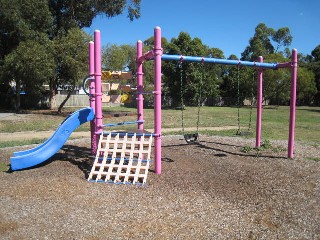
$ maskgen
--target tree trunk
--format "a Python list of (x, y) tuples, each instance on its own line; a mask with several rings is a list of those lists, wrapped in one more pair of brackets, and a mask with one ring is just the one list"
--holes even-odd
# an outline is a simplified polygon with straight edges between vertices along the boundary
[(14, 107), (16, 112), (19, 112), (20, 111), (21, 101), (20, 101), (21, 99), (20, 98), (21, 84), (20, 80), (16, 80), (16, 85), (15, 100), (15, 105)]
[(57, 108), (56, 94), (55, 90), (51, 90), (50, 88), (49, 102), (49, 106), (50, 110), (56, 110)]
[(76, 81), (74, 80), (71, 87), (70, 88), (69, 90), (68, 88), (68, 93), (65, 99), (63, 100), (58, 109), (58, 113), (61, 113), (62, 111), (62, 109), (65, 104), (68, 100), (73, 92), (75, 88), (75, 85)]
[(57, 109), (56, 92), (56, 84), (54, 84), (55, 80), (54, 79), (50, 81), (49, 86), (49, 109), (51, 110), (55, 110)]

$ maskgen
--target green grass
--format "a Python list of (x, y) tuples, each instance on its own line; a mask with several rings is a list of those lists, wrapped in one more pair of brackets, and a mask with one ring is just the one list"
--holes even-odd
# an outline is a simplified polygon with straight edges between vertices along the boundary
[[(48, 139), (44, 138), (34, 138), (30, 139), (21, 140), (9, 141), (1, 141), (0, 139), (0, 148), (13, 147), (17, 146), (21, 146), (35, 144), (40, 144), (46, 141)], [(68, 139), (76, 139), (76, 137), (71, 137)], [(36, 136), (36, 133), (35, 134)]]
[(38, 144), (42, 143), (48, 139), (33, 138), (35, 139), (24, 140), (22, 141), (11, 141), (1, 142), (0, 140), (0, 148), (11, 147), (17, 146), (21, 146), (33, 144)]
[[(281, 106), (277, 107), (269, 106), (263, 107), (262, 118), (262, 138), (273, 140), (277, 139), (282, 140), (288, 139), (289, 119), (290, 111), (288, 106)], [(320, 143), (320, 107), (297, 107), (296, 116), (295, 140), (306, 142)], [(237, 113), (237, 108), (227, 107), (202, 107), (200, 113), (200, 127), (238, 126)], [(162, 114), (163, 118), (162, 124), (163, 128), (181, 127), (181, 110), (163, 110)], [(196, 127), (197, 117), (197, 107), (187, 107), (185, 111), (184, 110), (185, 127)], [(240, 123), (241, 131), (247, 131), (249, 123), (250, 113), (250, 107), (244, 107), (240, 109)], [(202, 132), (211, 135), (234, 136), (236, 131), (237, 130), (213, 131), (208, 131), (210, 130)], [(244, 137), (255, 137), (256, 119), (256, 109), (254, 108), (252, 112), (251, 129), (254, 135)], [(149, 122), (153, 123), (152, 113), (148, 109), (145, 114), (146, 124), (147, 127), (153, 127)]]
[(261, 156), (261, 153), (266, 150), (271, 150), (271, 151), (276, 153), (286, 151), (286, 149), (278, 146), (274, 147), (270, 141), (271, 140), (263, 140), (260, 147), (255, 147), (247, 146), (241, 147), (243, 148), (239, 151), (246, 153), (254, 151), (257, 157)]
[[(228, 130), (220, 131), (204, 130), (205, 127), (213, 127), (232, 126), (237, 127), (238, 123), (237, 118), (237, 108), (233, 107), (202, 107), (200, 111), (200, 120), (199, 127), (202, 128), (199, 133), (211, 135), (235, 136), (236, 130)], [(0, 132), (38, 131), (49, 130), (55, 130), (68, 114), (77, 109), (74, 108), (66, 108), (64, 116), (53, 114), (34, 111), (32, 113), (37, 115), (27, 120), (15, 121), (6, 121), (0, 120)], [(288, 106), (264, 106), (262, 116), (262, 139), (275, 140), (275, 139), (284, 140), (288, 139), (289, 117), (290, 110)], [(297, 107), (296, 118), (296, 129), (295, 140), (310, 143), (316, 145), (320, 145), (320, 107)], [(181, 129), (181, 110), (169, 109), (162, 109), (162, 128), (176, 128)], [(184, 111), (184, 128), (196, 127), (198, 107), (187, 107)], [(240, 110), (240, 121), (241, 131), (247, 131), (249, 122), (250, 112), (250, 107), (242, 107)], [(153, 109), (145, 109), (144, 114), (145, 123), (144, 126), (147, 129), (153, 129)], [(115, 118), (104, 118), (103, 123), (115, 123), (127, 121), (134, 121), (137, 116), (124, 116)], [(135, 113), (137, 109), (122, 107), (104, 108), (104, 113), (109, 112), (114, 112), (127, 111)], [(253, 135), (243, 137), (255, 138), (256, 109), (254, 108), (252, 112), (251, 130)], [(86, 123), (76, 130), (78, 131), (89, 131), (90, 124)], [(27, 142), (14, 142), (4, 143), (0, 141), (0, 146), (7, 144), (11, 146), (18, 144), (27, 144)], [(120, 128), (124, 130), (134, 129), (135, 125), (127, 125)], [(166, 134), (181, 134), (181, 130), (175, 130)]]
[(3, 132), (10, 133), (25, 131), (43, 131), (52, 130), (56, 128), (63, 119), (62, 117), (50, 116), (46, 116), (46, 117), (39, 115), (38, 118), (33, 119), (29, 119), (28, 121), (23, 120), (19, 121), (3, 120), (0, 121), (0, 132), (5, 133)]
[(8, 165), (5, 163), (0, 162), (0, 172), (5, 172), (9, 170), (9, 165)]

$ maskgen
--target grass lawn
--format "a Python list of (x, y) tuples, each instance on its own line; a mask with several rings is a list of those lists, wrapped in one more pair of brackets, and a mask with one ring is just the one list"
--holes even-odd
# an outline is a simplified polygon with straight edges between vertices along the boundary
[[(8, 132), (13, 133), (21, 131), (40, 131), (55, 130), (67, 115), (75, 110), (75, 108), (65, 108), (63, 116), (47, 111), (28, 111), (25, 113), (32, 113), (32, 117), (22, 120), (11, 121), (7, 120), (0, 120), (0, 132)], [(213, 131), (209, 130), (204, 130), (204, 128), (209, 127), (238, 126), (238, 109), (235, 107), (202, 107), (200, 110), (200, 120), (199, 127), (202, 128), (200, 132), (202, 133), (227, 136), (235, 136), (236, 130)], [(288, 138), (289, 110), (289, 106), (264, 106), (262, 116), (262, 139), (274, 140), (275, 139), (284, 140)], [(297, 107), (296, 118), (296, 129), (295, 140), (310, 143), (320, 145), (320, 107)], [(182, 114), (181, 110), (169, 109), (162, 110), (162, 128), (177, 128), (181, 129), (181, 124)], [(247, 131), (250, 121), (250, 113), (252, 113), (251, 126), (251, 130), (254, 134), (248, 137), (255, 137), (256, 115), (256, 108), (243, 107), (239, 110), (240, 116), (240, 123), (241, 131)], [(184, 111), (184, 128), (196, 127), (198, 107), (187, 107)], [(145, 121), (145, 129), (153, 129), (153, 109), (145, 109), (144, 115)], [(103, 123), (115, 123), (127, 121), (134, 121), (137, 116), (123, 116), (115, 118), (105, 118)], [(104, 115), (114, 112), (130, 112), (135, 113), (137, 109), (122, 107), (104, 108)], [(76, 131), (89, 131), (89, 122), (76, 129)], [(9, 143), (3, 144), (0, 139), (0, 147), (16, 145), (21, 145), (18, 143)], [(126, 130), (135, 128), (135, 125), (127, 125), (120, 128)], [(174, 130), (174, 133), (181, 134), (181, 131)]]

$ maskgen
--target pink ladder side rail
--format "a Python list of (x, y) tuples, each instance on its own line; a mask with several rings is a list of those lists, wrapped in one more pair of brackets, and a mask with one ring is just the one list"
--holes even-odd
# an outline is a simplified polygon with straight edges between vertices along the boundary
[[(93, 110), (95, 114), (95, 82), (94, 75), (95, 71), (94, 62), (94, 42), (92, 41), (90, 41), (89, 46), (89, 75), (91, 79), (90, 80), (89, 88), (90, 98), (89, 96), (90, 102), (90, 106)], [(95, 134), (95, 128), (96, 130), (95, 123), (95, 119), (91, 121), (90, 120), (91, 139), (91, 153), (94, 155), (96, 153), (97, 145)]]
[(144, 101), (143, 94), (143, 61), (141, 61), (141, 60), (143, 49), (142, 41), (139, 40), (137, 43), (137, 53), (136, 51), (137, 59), (136, 57), (137, 70), (136, 74), (137, 78), (137, 93), (138, 91), (137, 98), (137, 107), (138, 121), (142, 121), (138, 123), (138, 130), (142, 130), (144, 129), (144, 125), (142, 120), (144, 120), (144, 116), (143, 101)]
[(161, 28), (159, 27), (155, 27), (154, 32), (154, 40), (155, 42), (153, 52), (154, 50), (154, 76), (155, 74), (154, 83), (154, 119), (155, 117), (154, 124), (154, 133), (156, 134), (155, 139), (155, 170), (156, 174), (161, 174), (161, 156), (162, 152), (161, 145), (161, 134), (162, 128), (161, 121), (162, 117), (161, 110), (161, 59), (162, 52), (161, 41)]
[[(256, 147), (260, 147), (261, 145), (261, 137), (262, 119), (262, 112), (263, 86), (263, 69), (259, 67), (258, 74), (257, 95), (257, 108), (256, 127)], [(263, 58), (261, 55), (259, 58), (259, 62), (263, 63)]]

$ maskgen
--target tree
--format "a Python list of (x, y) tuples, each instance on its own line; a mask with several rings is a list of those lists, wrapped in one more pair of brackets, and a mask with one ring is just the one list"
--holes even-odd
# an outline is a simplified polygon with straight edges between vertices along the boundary
[[(264, 70), (263, 78), (263, 82), (264, 90), (263, 89), (264, 100), (269, 100), (271, 104), (275, 104), (279, 105), (283, 104), (285, 105), (289, 104), (290, 96), (290, 85), (291, 75), (290, 70), (285, 68), (286, 69), (270, 70)], [(276, 62), (288, 62), (291, 60), (286, 58), (280, 53), (273, 53), (275, 54), (270, 54), (265, 57), (263, 61), (273, 63)]]
[(303, 67), (299, 67), (298, 81), (297, 86), (297, 97), (299, 105), (309, 105), (314, 103), (316, 92), (317, 94), (317, 89), (315, 80), (315, 76), (313, 72), (312, 71), (308, 69)]
[(12, 51), (18, 46), (20, 42), (25, 41), (31, 39), (35, 41), (39, 41), (41, 43), (47, 38), (47, 34), (50, 29), (52, 21), (51, 12), (50, 14), (48, 3), (47, 1), (39, 0), (20, 1), (18, 0), (0, 0), (0, 64), (8, 54)]
[(279, 52), (277, 51), (282, 47), (286, 48), (287, 47), (291, 45), (292, 39), (293, 39), (291, 35), (290, 30), (288, 27), (284, 27), (279, 29), (272, 34), (272, 40), (277, 44), (275, 52)]
[[(255, 29), (255, 33), (253, 37), (249, 39), (249, 44), (244, 51), (241, 58), (242, 60), (257, 61), (259, 56), (265, 56), (269, 54), (277, 53), (282, 47), (285, 48), (291, 45), (292, 39), (291, 33), (288, 27), (279, 28), (278, 31), (268, 27), (263, 23), (259, 23)], [(274, 41), (275, 47), (273, 44)]]
[(119, 46), (115, 44), (111, 45), (108, 45), (104, 47), (103, 46), (102, 57), (102, 63), (103, 67), (107, 70), (116, 71), (128, 70), (133, 71), (135, 70), (135, 60), (136, 50), (134, 46), (130, 45), (121, 45)]
[(48, 0), (49, 4), (50, 10), (54, 19), (53, 31), (52, 32), (53, 37), (63, 34), (67, 33), (69, 29), (77, 27), (81, 29), (82, 28), (90, 26), (94, 18), (98, 15), (104, 15), (109, 18), (111, 18), (121, 14), (127, 9), (127, 16), (131, 21), (140, 17), (140, 4), (141, 0), (132, 0), (128, 1), (122, 0), (79, 0), (75, 1), (65, 0)]
[[(67, 95), (65, 99), (58, 108), (58, 112), (61, 112), (64, 105), (74, 91), (76, 85), (79, 85), (81, 80), (87, 75), (87, 63), (88, 55), (87, 51), (90, 38), (88, 35), (78, 28), (74, 28), (69, 31), (67, 35), (58, 39), (54, 40), (54, 47), (56, 66), (60, 71), (56, 71), (54, 82), (56, 82), (59, 84), (55, 88), (59, 86), (67, 88)], [(53, 84), (51, 81), (51, 85)]]
[(315, 62), (316, 62), (320, 61), (320, 45), (318, 45), (311, 53), (312, 56)]
[(271, 38), (275, 31), (271, 28), (268, 28), (264, 23), (260, 23), (255, 29), (255, 33), (253, 37), (249, 39), (249, 44), (246, 48), (242, 55), (241, 59), (244, 60), (255, 61), (257, 60), (259, 56), (265, 56), (268, 54), (274, 53), (274, 47), (271, 42)]
[[(168, 61), (163, 64), (163, 68), (165, 88), (165, 94), (171, 97), (173, 105), (181, 105), (181, 95), (183, 95), (183, 100), (186, 105), (197, 105), (200, 95), (201, 97), (200, 101), (202, 102), (209, 96), (214, 96), (218, 95), (221, 81), (222, 70), (220, 66), (201, 63), (184, 62), (180, 63)], [(223, 53), (220, 49), (214, 48), (210, 48), (202, 43), (202, 41), (198, 38), (192, 39), (189, 34), (185, 32), (181, 32), (177, 38), (173, 38), (166, 48), (166, 53), (170, 54), (195, 56), (218, 57), (223, 57)], [(182, 70), (182, 76), (180, 74)]]
[[(252, 102), (255, 94), (256, 84), (256, 73), (255, 69), (250, 68), (246, 67), (243, 67), (240, 65), (236, 66), (223, 66), (224, 71), (223, 72), (223, 82), (220, 87), (221, 87), (221, 96), (226, 97), (228, 100), (227, 104), (232, 105), (237, 105), (241, 106), (245, 99), (251, 99)], [(231, 60), (238, 60), (237, 55), (230, 55), (228, 59)]]
[[(257, 61), (259, 56), (263, 56), (266, 62), (284, 62), (291, 61), (287, 58), (291, 54), (288, 48), (292, 41), (292, 37), (290, 31), (290, 29), (286, 27), (280, 28), (277, 30), (268, 27), (263, 23), (259, 23), (255, 29), (255, 33), (253, 37), (249, 39), (249, 44), (241, 55), (242, 55), (241, 59), (251, 61)], [(277, 104), (287, 104), (289, 100), (290, 92), (290, 75), (288, 69), (280, 69), (276, 71), (264, 71), (264, 98), (270, 100)], [(249, 85), (245, 83), (240, 84), (248, 87), (246, 89), (248, 93), (248, 88), (252, 88), (253, 84)], [(245, 97), (248, 97), (248, 94), (244, 94)], [(250, 77), (247, 75), (246, 79)]]
[[(54, 100), (57, 87), (61, 84), (75, 84), (74, 76), (79, 75), (75, 69), (80, 69), (75, 64), (79, 63), (78, 59), (79, 49), (75, 48), (69, 48), (67, 54), (58, 50), (64, 48), (64, 44), (59, 40), (64, 39), (75, 39), (74, 28), (79, 29), (90, 26), (95, 16), (103, 14), (109, 18), (117, 16), (127, 10), (129, 19), (132, 20), (140, 16), (140, 0), (132, 0), (128, 1), (120, 0), (97, 0), (93, 1), (83, 0), (76, 1), (62, 0), (52, 0), (48, 1), (40, 0), (21, 1), (17, 0), (0, 0), (0, 67), (2, 68), (6, 57), (24, 41), (33, 40), (45, 45), (46, 47), (46, 55), (50, 55), (55, 56), (55, 60), (63, 58), (63, 62), (57, 61), (55, 69), (50, 77), (50, 103), (51, 108), (55, 108)], [(83, 42), (84, 34), (78, 34), (79, 39), (74, 42)], [(2, 78), (2, 80), (7, 82), (13, 79), (6, 79)], [(57, 48), (58, 43), (63, 45)], [(71, 49), (76, 52), (71, 54)], [(87, 59), (82, 63), (86, 64)], [(58, 56), (60, 54), (66, 56)], [(20, 80), (25, 81), (26, 79)]]
[[(15, 0), (10, 1), (6, 0), (0, 0), (0, 66), (3, 72), (0, 81), (4, 86), (8, 87), (10, 82), (16, 85), (15, 103), (15, 107), (18, 112), (20, 105), (20, 86), (23, 85), (26, 89), (28, 87), (29, 97), (31, 93), (35, 93), (39, 85), (34, 81), (39, 80), (42, 84), (46, 77), (39, 77), (39, 71), (44, 69), (48, 72), (50, 72), (52, 68), (46, 65), (51, 65), (51, 61), (47, 57), (51, 55), (45, 50), (50, 49), (50, 44), (47, 37), (47, 34), (50, 28), (52, 20), (47, 1), (39, 0), (31, 0), (26, 2)], [(34, 61), (34, 59), (48, 59), (48, 62)], [(40, 63), (45, 65), (41, 70), (39, 65)], [(35, 89), (29, 87), (31, 82)], [(41, 56), (38, 54), (44, 54)], [(23, 61), (25, 61), (25, 67)]]
[(315, 104), (320, 105), (320, 45), (318, 45), (311, 53), (312, 58), (311, 59), (309, 64), (308, 65), (308, 69), (312, 70), (315, 76), (315, 80), (316, 84), (317, 92), (315, 95)]
[[(123, 13), (127, 9), (128, 13), (128, 17), (131, 21), (140, 17), (140, 0), (132, 0), (128, 1), (118, 0), (97, 0), (93, 1), (83, 0), (76, 1), (62, 0), (49, 0), (49, 7), (54, 20), (53, 23), (53, 27), (50, 36), (52, 39), (66, 37), (69, 33), (70, 29), (88, 27), (91, 25), (93, 19), (98, 15), (104, 14), (108, 18), (114, 17)], [(62, 84), (61, 80), (62, 78), (52, 77), (50, 85), (50, 105), (52, 109), (55, 108), (54, 102), (56, 89), (57, 86)], [(57, 67), (57, 76), (66, 73), (64, 72), (59, 72), (63, 69)], [(64, 106), (59, 105), (59, 111)], [(75, 85), (76, 81), (72, 81), (71, 83)], [(64, 84), (70, 84), (69, 81)], [(63, 79), (68, 79), (68, 75), (67, 77)]]
[(17, 48), (9, 54), (5, 58), (3, 66), (3, 78), (11, 80), (15, 82), (15, 108), (18, 112), (20, 108), (20, 93), (22, 88), (28, 95), (30, 101), (32, 98), (39, 99), (43, 85), (53, 73), (55, 65), (52, 57), (47, 51), (46, 46), (42, 45), (38, 41), (26, 40), (28, 41), (21, 42)]

